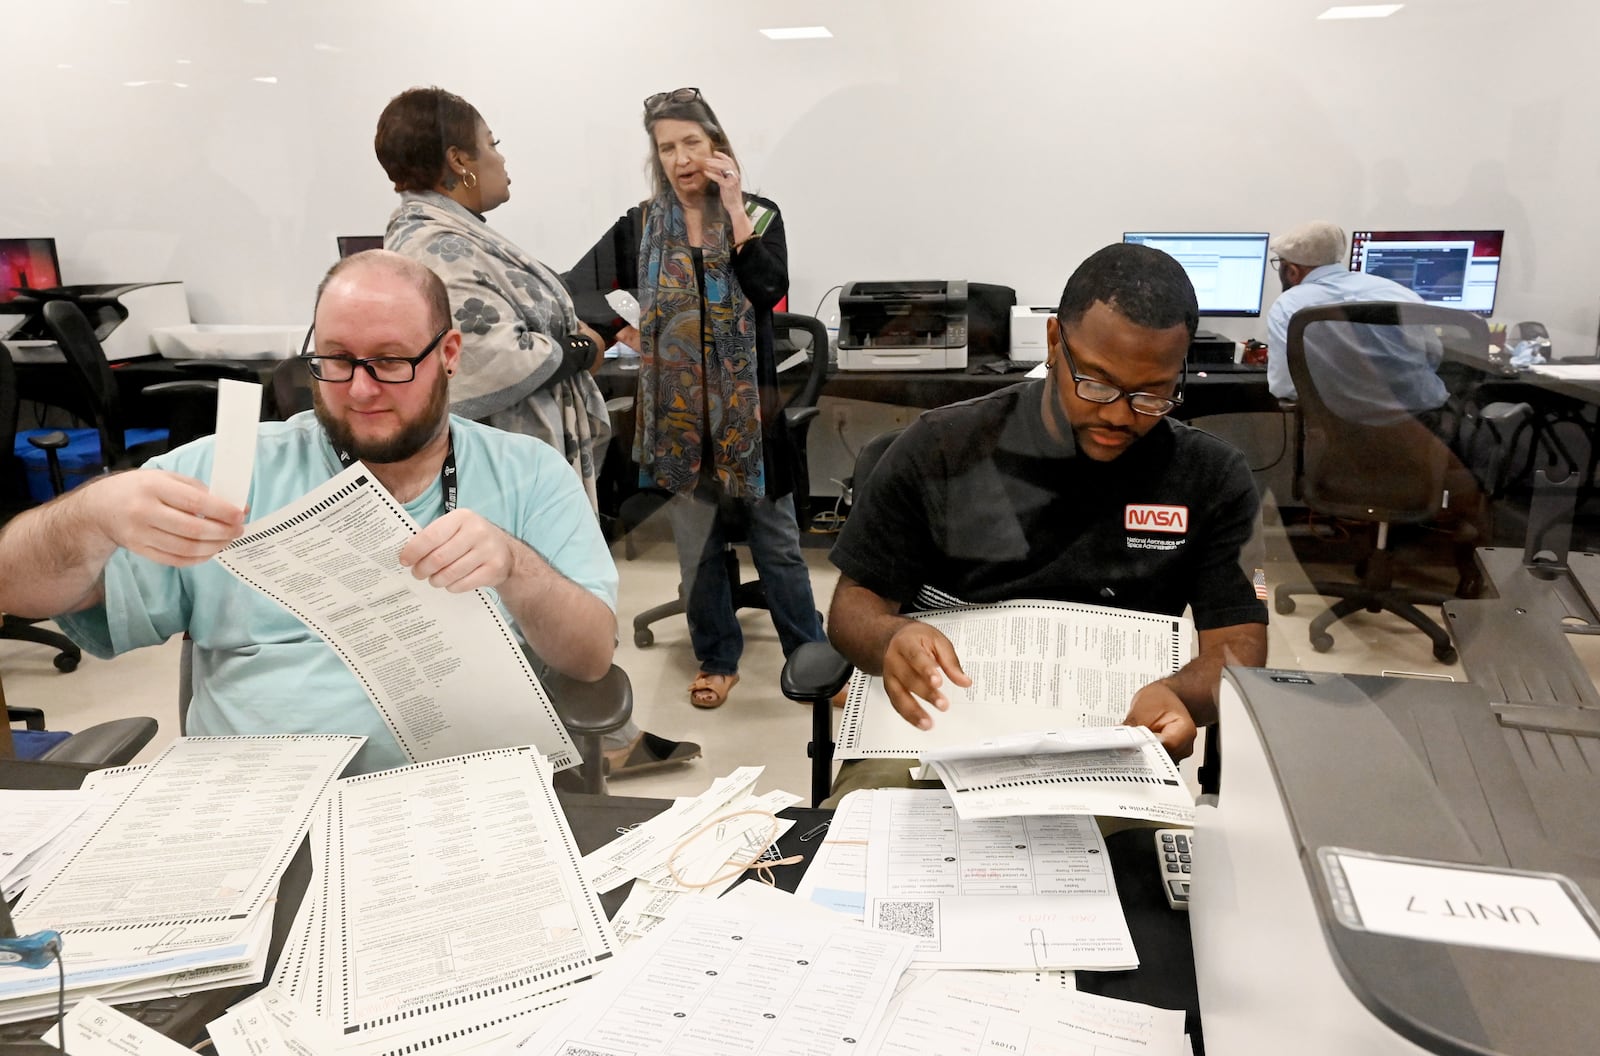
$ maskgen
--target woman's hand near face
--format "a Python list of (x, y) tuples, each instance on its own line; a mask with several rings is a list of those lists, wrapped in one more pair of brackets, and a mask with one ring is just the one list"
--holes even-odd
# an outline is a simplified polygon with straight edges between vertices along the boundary
[(732, 158), (721, 151), (713, 153), (703, 164), (708, 178), (718, 186), (721, 203), (730, 217), (734, 243), (743, 243), (753, 232), (753, 224), (745, 212), (742, 189), (742, 176)]

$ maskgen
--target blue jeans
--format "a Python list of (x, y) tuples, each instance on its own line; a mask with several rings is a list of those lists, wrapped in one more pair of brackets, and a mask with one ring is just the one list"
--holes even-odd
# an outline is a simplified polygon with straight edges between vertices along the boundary
[[(727, 541), (714, 504), (679, 495), (669, 501), (668, 512), (679, 559), (690, 637), (702, 672), (727, 676), (737, 672), (743, 645), (742, 633), (733, 604), (733, 587), (727, 575), (724, 552)], [(747, 542), (766, 595), (769, 611), (786, 657), (802, 643), (826, 638), (812, 593), (808, 568), (801, 554), (797, 521), (792, 496), (775, 500), (763, 499), (743, 504), (748, 521)]]

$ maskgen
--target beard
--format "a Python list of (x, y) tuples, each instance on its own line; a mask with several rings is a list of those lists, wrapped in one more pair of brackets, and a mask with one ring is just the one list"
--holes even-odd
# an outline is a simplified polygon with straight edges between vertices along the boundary
[(312, 384), (314, 412), (334, 448), (365, 464), (388, 464), (402, 462), (424, 449), (436, 436), (447, 418), (448, 398), (448, 381), (442, 371), (438, 376), (426, 406), (416, 418), (403, 423), (398, 432), (385, 439), (363, 440), (356, 437), (347, 422), (335, 417), (323, 401), (319, 382)]

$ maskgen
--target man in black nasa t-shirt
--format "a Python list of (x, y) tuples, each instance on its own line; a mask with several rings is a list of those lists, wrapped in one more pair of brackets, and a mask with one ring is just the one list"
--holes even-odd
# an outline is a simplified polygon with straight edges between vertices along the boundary
[(1240, 557), (1254, 533), (1259, 503), (1245, 458), (1231, 445), (1165, 416), (1180, 402), (1184, 361), (1199, 315), (1187, 275), (1172, 257), (1147, 247), (1117, 243), (1090, 256), (1069, 279), (1056, 318), (1048, 321), (1048, 377), (926, 413), (895, 442), (876, 467), (830, 556), (842, 572), (828, 618), (830, 640), (859, 668), (881, 676), (897, 711), (916, 726), (932, 722), (912, 693), (944, 710), (943, 680), (967, 684), (950, 641), (937, 630), (899, 613), (964, 603), (1049, 599), (1178, 615), (1192, 605), (1200, 655), (1173, 675), (1134, 693), (1126, 722), (1151, 728), (1176, 758), (1192, 752), (1197, 726), (1215, 721), (1219, 674), (1225, 662), (1259, 667), (1266, 659), (1266, 610)]

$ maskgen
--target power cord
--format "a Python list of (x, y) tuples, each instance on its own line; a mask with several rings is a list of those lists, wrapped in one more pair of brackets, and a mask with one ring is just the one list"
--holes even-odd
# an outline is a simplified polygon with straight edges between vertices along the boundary
[(837, 284), (826, 290), (819, 300), (812, 314), (813, 318), (820, 318), (820, 310), (829, 295), (837, 291), (842, 291), (843, 284)]
[[(62, 943), (59, 933), (48, 929), (23, 936), (8, 936), (0, 939), (0, 963), (34, 969), (47, 968), (53, 959), (58, 971), (58, 1017), (56, 1026), (59, 1043), (58, 1047), (63, 1056), (67, 1056), (64, 1021), (65, 1015), (65, 989), (64, 966), (61, 956)], [(5, 922), (9, 931), (9, 916)]]
[(1280, 450), (1271, 462), (1259, 467), (1251, 467), (1251, 472), (1256, 473), (1264, 472), (1272, 469), (1281, 463), (1287, 452), (1289, 441), (1289, 433), (1290, 429), (1289, 422), (1291, 416), (1287, 414), (1280, 415), (1282, 422)]

